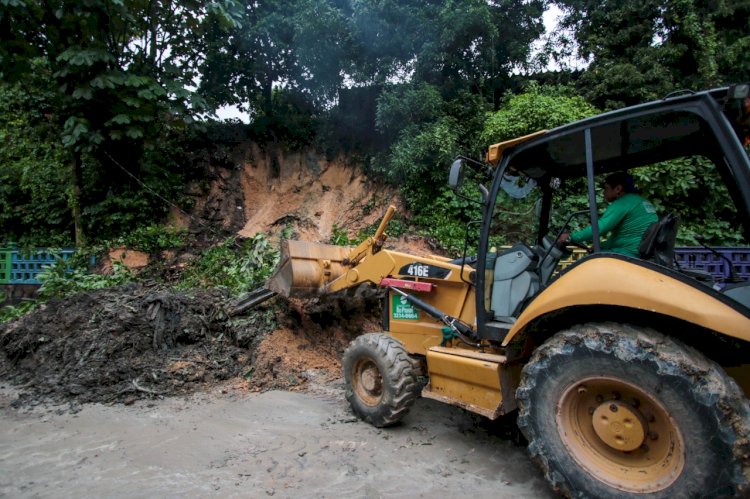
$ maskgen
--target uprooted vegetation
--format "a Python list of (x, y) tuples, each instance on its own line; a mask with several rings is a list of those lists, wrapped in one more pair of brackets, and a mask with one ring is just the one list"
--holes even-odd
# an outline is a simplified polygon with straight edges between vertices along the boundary
[(227, 292), (219, 290), (177, 290), (163, 286), (129, 285), (80, 293), (64, 299), (51, 300), (38, 309), (15, 321), (0, 325), (0, 372), (3, 378), (24, 389), (16, 404), (33, 405), (40, 402), (72, 403), (101, 402), (130, 403), (141, 398), (186, 394), (230, 380), (251, 390), (302, 387), (311, 377), (338, 377), (340, 355), (351, 337), (363, 328), (373, 327), (369, 313), (377, 308), (377, 297), (368, 295), (350, 299), (334, 297), (308, 302), (295, 302), (277, 299), (241, 317), (231, 317), (232, 300)]

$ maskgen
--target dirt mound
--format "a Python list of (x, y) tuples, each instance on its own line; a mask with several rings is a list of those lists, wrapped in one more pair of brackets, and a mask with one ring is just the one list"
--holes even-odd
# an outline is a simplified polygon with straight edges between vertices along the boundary
[[(340, 378), (340, 355), (355, 335), (379, 330), (381, 299), (377, 292), (360, 292), (355, 295), (326, 297), (310, 301), (286, 301), (278, 297), (242, 317), (230, 317), (232, 299), (223, 291), (182, 291), (163, 286), (132, 285), (80, 294), (68, 299), (51, 301), (19, 320), (0, 326), (0, 376), (27, 389), (19, 405), (51, 400), (58, 402), (131, 402), (139, 398), (185, 394), (228, 381), (244, 389), (296, 388)], [(381, 220), (388, 204), (397, 204), (395, 193), (376, 185), (342, 158), (329, 160), (310, 153), (286, 153), (245, 143), (231, 153), (232, 161), (209, 167), (208, 193), (196, 184), (187, 190), (197, 198), (192, 220), (202, 219), (200, 226), (220, 227), (222, 232), (248, 237), (260, 232), (309, 241), (328, 241), (336, 227), (351, 236)], [(431, 254), (438, 248), (432, 241), (406, 236), (388, 241), (387, 247), (416, 254)], [(198, 246), (179, 258), (184, 259), (201, 251)], [(181, 213), (176, 222), (188, 225), (192, 223)], [(112, 259), (125, 258), (125, 250), (118, 250)], [(163, 268), (179, 268), (181, 260), (173, 265), (167, 262)]]
[(341, 356), (352, 339), (359, 334), (383, 330), (379, 323), (381, 295), (369, 289), (354, 296), (322, 297), (316, 300), (306, 301), (292, 299), (284, 302), (283, 320), (279, 328), (263, 339), (256, 350), (248, 377), (252, 387), (293, 389), (307, 386), (308, 382), (325, 383), (341, 377)]
[(0, 368), (3, 378), (23, 387), (26, 393), (16, 404), (29, 405), (44, 401), (80, 403), (91, 402), (132, 402), (140, 398), (191, 393), (228, 380), (245, 389), (258, 390), (304, 386), (308, 380), (331, 379), (340, 375), (340, 356), (350, 339), (369, 323), (368, 330), (377, 328), (370, 313), (377, 308), (377, 295), (356, 298), (334, 297), (308, 302), (287, 302), (279, 298), (264, 308), (257, 309), (242, 317), (230, 317), (232, 300), (221, 290), (199, 290), (181, 291), (162, 286), (131, 285), (78, 294), (68, 299), (51, 301), (21, 319), (0, 326)]

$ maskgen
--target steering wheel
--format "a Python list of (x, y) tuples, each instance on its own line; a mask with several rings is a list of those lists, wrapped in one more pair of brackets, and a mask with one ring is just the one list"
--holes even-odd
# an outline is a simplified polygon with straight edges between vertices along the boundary
[[(569, 245), (574, 246), (584, 250), (588, 253), (593, 253), (593, 249), (585, 244), (581, 243), (568, 239), (569, 240), (563, 243), (559, 242), (556, 242), (557, 247), (561, 249), (564, 253), (570, 253), (565, 246)], [(555, 241), (567, 230), (573, 217), (578, 215), (587, 214), (589, 210), (582, 210), (570, 213), (566, 219), (564, 224), (562, 228), (557, 231), (557, 236), (555, 239)]]

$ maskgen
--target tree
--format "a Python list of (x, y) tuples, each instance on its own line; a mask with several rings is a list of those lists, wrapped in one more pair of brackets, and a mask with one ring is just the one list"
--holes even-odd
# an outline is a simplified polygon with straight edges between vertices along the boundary
[(293, 11), (293, 2), (286, 0), (273, 2), (244, 2), (236, 25), (226, 33), (218, 22), (211, 23), (207, 31), (206, 56), (202, 66), (201, 86), (203, 93), (212, 95), (213, 102), (217, 105), (232, 104), (256, 114), (271, 115), (272, 96), (274, 84), (286, 84), (291, 79), (294, 55), (291, 49), (293, 41), (293, 24), (287, 14)]
[(497, 108), (504, 89), (513, 70), (526, 66), (530, 53), (532, 42), (544, 33), (542, 17), (546, 4), (545, 0), (535, 0), (524, 2), (509, 0), (488, 2), (484, 0), (446, 1), (430, 13), (424, 42), (418, 55), (415, 67), (415, 78), (441, 87), (444, 96), (453, 97), (465, 90), (485, 96)]
[[(646, 0), (639, 2), (611, 2), (603, 0), (561, 0), (556, 2), (564, 11), (558, 45), (570, 48), (574, 43), (579, 57), (589, 61), (589, 66), (580, 80), (580, 88), (588, 99), (603, 107), (614, 108), (663, 97), (669, 92), (686, 88), (695, 90), (750, 79), (750, 5), (746, 2), (717, 2), (706, 0)], [(573, 40), (565, 40), (565, 33), (573, 33)]]
[[(72, 239), (63, 235), (69, 232), (70, 216), (68, 204), (68, 190), (59, 188), (67, 182), (65, 166), (66, 153), (60, 141), (50, 141), (49, 137), (59, 137), (61, 129), (46, 113), (55, 97), (55, 90), (49, 83), (50, 76), (42, 61), (29, 61), (33, 70), (31, 80), (25, 86), (18, 83), (0, 83), (0, 142), (4, 145), (0, 150), (0, 244), (15, 243), (24, 246), (34, 246), (37, 240), (42, 240), (49, 244), (67, 247)], [(32, 226), (34, 235), (30, 234)]]
[(91, 0), (81, 1), (1, 0), (0, 23), (8, 40), (0, 46), (0, 70), (5, 81), (22, 81), (33, 70), (32, 60), (43, 59), (51, 75), (56, 89), (55, 98), (49, 101), (49, 113), (61, 129), (61, 140), (69, 155), (71, 194), (70, 204), (75, 222), (75, 238), (78, 245), (84, 243), (83, 207), (85, 196), (83, 158), (87, 157), (86, 169), (106, 168), (109, 175), (98, 175), (106, 183), (98, 190), (102, 197), (127, 187), (136, 190), (133, 179), (116, 167), (121, 166), (137, 176), (140, 172), (140, 159), (152, 140), (158, 142), (165, 129), (190, 123), (195, 116), (207, 110), (204, 100), (190, 88), (195, 82), (197, 64), (201, 57), (200, 35), (205, 22), (232, 23), (232, 0), (217, 0), (207, 3), (179, 0), (144, 2), (137, 0)]
[(274, 88), (278, 87), (293, 94), (298, 94), (319, 108), (324, 108), (334, 100), (343, 80), (344, 67), (351, 55), (347, 53), (348, 26), (343, 8), (335, 3), (322, 0), (278, 0), (271, 2), (245, 2), (237, 24), (227, 34), (220, 30), (211, 29), (207, 32), (206, 57), (202, 67), (201, 92), (211, 95), (215, 105), (234, 104), (250, 112), (254, 119), (271, 118), (274, 113)]

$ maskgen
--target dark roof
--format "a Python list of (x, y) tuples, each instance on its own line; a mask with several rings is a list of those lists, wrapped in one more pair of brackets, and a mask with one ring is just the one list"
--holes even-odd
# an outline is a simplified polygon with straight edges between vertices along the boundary
[(716, 151), (716, 141), (707, 121), (699, 112), (707, 106), (716, 106), (719, 97), (726, 95), (727, 88), (695, 93), (648, 103), (598, 115), (551, 130), (538, 138), (524, 143), (518, 147), (511, 161), (511, 167), (535, 178), (550, 176), (565, 178), (586, 176), (585, 130), (591, 129), (593, 160), (597, 174), (636, 167), (679, 157), (699, 154), (710, 156)]

